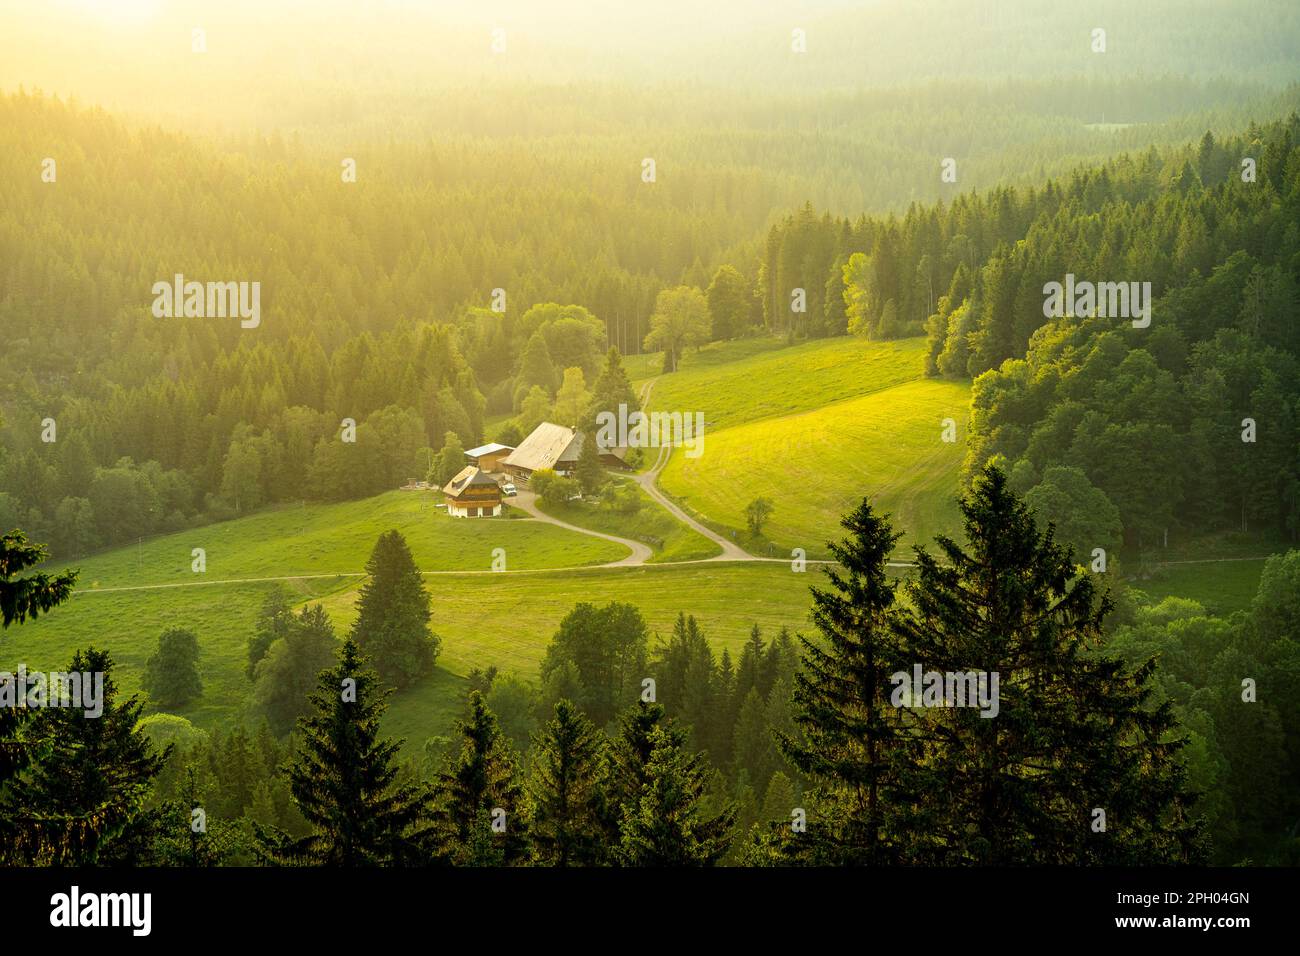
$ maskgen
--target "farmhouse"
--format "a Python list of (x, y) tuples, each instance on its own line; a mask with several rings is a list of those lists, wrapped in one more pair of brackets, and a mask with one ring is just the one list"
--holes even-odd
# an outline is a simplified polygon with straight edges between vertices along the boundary
[(515, 450), (510, 446), (497, 443), (491, 443), (466, 451), (465, 455), (467, 462), (485, 472), (496, 472), (500, 470), (500, 463)]
[(471, 465), (461, 470), (443, 489), (449, 515), (457, 517), (486, 517), (499, 515), (501, 511), (501, 492), (497, 482), (479, 468)]
[[(549, 469), (563, 475), (571, 474), (575, 469), (583, 446), (584, 435), (571, 428), (544, 421), (531, 434), (500, 463), (506, 472), (516, 478), (527, 481), (534, 471)], [(622, 466), (627, 452), (626, 448), (602, 445), (598, 444), (601, 463), (610, 466)]]

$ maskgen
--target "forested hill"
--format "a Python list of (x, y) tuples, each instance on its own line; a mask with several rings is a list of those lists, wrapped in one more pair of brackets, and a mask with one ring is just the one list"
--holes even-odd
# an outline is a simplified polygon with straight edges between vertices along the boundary
[[(862, 334), (876, 339), (927, 333), (930, 374), (975, 379), (967, 474), (1000, 455), (1021, 492), (1046, 482), (1053, 498), (1086, 496), (1104, 514), (1117, 514), (1129, 544), (1151, 543), (1164, 533), (1261, 529), (1293, 540), (1300, 529), (1300, 408), (1295, 399), (1300, 351), (1300, 116), (1218, 140), (1209, 132), (1185, 148), (1128, 155), (1035, 189), (1003, 188), (943, 205), (911, 208), (903, 218), (820, 219), (809, 206), (768, 234), (760, 281), (766, 321), (795, 335)], [(1151, 283), (1150, 325), (1140, 328), (1127, 318), (1075, 315), (1069, 306), (1058, 319), (1045, 316), (1047, 283), (1064, 283), (1068, 273), (1081, 282)], [(807, 313), (791, 312), (787, 295), (796, 286), (809, 290)]]
[[(1041, 110), (1016, 112), (982, 165), (1017, 166), (1038, 185), (972, 193), (961, 159), (957, 184), (940, 185), (934, 143), (942, 112), (861, 154), (855, 195), (914, 182), (958, 196), (951, 204), (915, 205), (900, 219), (837, 220), (805, 211), (761, 240), (773, 208), (795, 209), (810, 195), (847, 195), (843, 182), (818, 179), (820, 139), (786, 150), (805, 136), (792, 118), (756, 139), (757, 116), (706, 137), (697, 125), (661, 134), (656, 182), (642, 181), (645, 135), (624, 131), (607, 138), (460, 138), (339, 153), (275, 136), (227, 144), (126, 125), (109, 115), (33, 95), (0, 96), (0, 383), (0, 524), (25, 527), (64, 556), (281, 501), (370, 495), (417, 474), (452, 433), (466, 448), (488, 438), (487, 419), (518, 413), (532, 388), (554, 400), (568, 368), (594, 382), (606, 347), (641, 350), (658, 293), (680, 283), (703, 290), (731, 266), (734, 314), (712, 337), (738, 335), (758, 325), (800, 336), (851, 330), (882, 337), (932, 328), (932, 369), (953, 375), (977, 374), (1023, 352), (1043, 313), (1032, 293), (1070, 267), (1106, 279), (1150, 278), (1160, 299), (1149, 345), (1169, 376), (1185, 374), (1175, 357), (1224, 323), (1215, 317), (1187, 327), (1168, 349), (1170, 294), (1240, 250), (1280, 268), (1286, 243), (1260, 240), (1286, 225), (1294, 123), (1251, 131), (1244, 139), (1147, 151), (1041, 185), (1048, 175), (1129, 140), (1096, 137), (1055, 113), (1064, 106), (1044, 92)], [(229, 318), (155, 318), (154, 284), (178, 275), (197, 282), (260, 282), (261, 317), (256, 329)], [(978, 404), (974, 461), (1001, 452), (1014, 463), (1030, 451), (1027, 438)], [(362, 425), (364, 467), (345, 468), (330, 449), (344, 418)], [(1180, 236), (1173, 257), (1145, 261), (1151, 242), (1130, 242), (1129, 231)], [(1143, 128), (1147, 139), (1192, 139), (1184, 116)], [(1250, 504), (1248, 521), (1285, 522), (1295, 506)], [(847, 154), (868, 138), (869, 123), (826, 136)], [(1246, 144), (1258, 155), (1258, 181), (1247, 188), (1235, 173)], [(1110, 484), (1128, 529), (1147, 505)], [(882, 130), (935, 92), (901, 93)], [(789, 328), (788, 289), (805, 287), (810, 310)], [(1271, 342), (1283, 332), (1263, 316), (1252, 332)], [(357, 182), (342, 181), (341, 161), (357, 160)], [(57, 422), (58, 442), (41, 440), (46, 418)], [(1047, 239), (1074, 235), (1079, 255)], [(829, 112), (815, 120), (820, 129), (837, 128)], [(1256, 263), (1237, 260), (1245, 283)], [(490, 310), (497, 289), (505, 312)]]

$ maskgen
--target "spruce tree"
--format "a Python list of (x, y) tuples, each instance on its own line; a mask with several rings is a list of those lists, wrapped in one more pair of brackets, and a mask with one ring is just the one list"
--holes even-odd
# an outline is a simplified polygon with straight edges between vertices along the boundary
[[(673, 719), (666, 717), (663, 705), (641, 701), (619, 716), (619, 730), (607, 750), (606, 767), (607, 793), (605, 823), (606, 840), (612, 845), (621, 845), (629, 819), (643, 819), (642, 806), (657, 771), (651, 767), (657, 734), (663, 744), (682, 756), (680, 761), (670, 755), (664, 755), (662, 760), (672, 764), (690, 779), (676, 785), (693, 794), (692, 805), (703, 795), (708, 765), (701, 754), (689, 753), (686, 733)], [(689, 811), (697, 836), (702, 840), (723, 840), (731, 828), (736, 812), (734, 806), (727, 805), (718, 815), (706, 820), (697, 808)], [(652, 803), (668, 797), (668, 790), (664, 789), (650, 799)], [(620, 852), (620, 858), (624, 863), (629, 859)]]
[(158, 754), (143, 731), (136, 729), (144, 706), (138, 695), (121, 700), (112, 673), (113, 663), (109, 653), (92, 649), (75, 652), (67, 672), (102, 678), (102, 695), (94, 716), (83, 706), (44, 707), (32, 715), (28, 733), (36, 739), (39, 755), (16, 784), (5, 792), (0, 816), (12, 829), (0, 855), (31, 865), (136, 865), (147, 863), (158, 816), (145, 808), (154, 783), (171, 750)]
[(901, 657), (938, 672), (985, 672), (998, 677), (998, 709), (957, 706), (908, 706), (913, 732), (925, 748), (925, 788), (916, 795), (924, 826), (913, 833), (913, 857), (923, 862), (986, 864), (1159, 864), (1197, 862), (1203, 855), (1199, 824), (1192, 820), (1180, 751), (1184, 745), (1168, 703), (1153, 702), (1154, 660), (1132, 670), (1100, 648), (1103, 619), (1111, 607), (1109, 596), (1097, 594), (1094, 576), (1078, 571), (1068, 549), (1037, 527), (1028, 507), (1009, 490), (1005, 476), (993, 467), (984, 469), (960, 504), (967, 546), (939, 537), (940, 558), (917, 548), (918, 575), (906, 587), (912, 611), (895, 619)]
[(361, 589), (357, 605), (358, 615), (351, 633), (359, 648), (372, 662), (381, 680), (387, 685), (400, 689), (432, 673), (441, 641), (430, 629), (430, 598), (404, 538), (397, 530), (391, 530), (380, 536), (366, 566), (368, 579)]
[(759, 624), (755, 623), (751, 627), (750, 635), (743, 648), (737, 667), (735, 692), (737, 710), (752, 689), (758, 689), (760, 697), (765, 699), (770, 685), (764, 683), (766, 652), (766, 647)]
[(635, 798), (624, 805), (620, 825), (620, 841), (615, 858), (623, 866), (707, 866), (716, 864), (729, 850), (737, 809), (729, 802), (720, 813), (709, 817), (704, 806), (707, 768), (701, 756), (685, 750), (681, 735), (668, 726), (657, 725), (648, 734), (649, 756), (643, 771), (644, 783)]
[(605, 859), (607, 850), (602, 839), (601, 824), (604, 811), (603, 736), (579, 710), (566, 699), (555, 704), (554, 717), (533, 740), (532, 769), (527, 787), (530, 805), (530, 831), (534, 861), (541, 864), (562, 867), (600, 864)]
[(778, 827), (787, 859), (826, 865), (886, 863), (898, 857), (889, 821), (893, 808), (903, 806), (910, 798), (901, 781), (902, 713), (890, 705), (888, 675), (905, 666), (894, 644), (888, 620), (895, 601), (894, 586), (887, 577), (886, 564), (898, 536), (865, 500), (840, 522), (850, 535), (829, 547), (838, 565), (827, 570), (828, 588), (812, 587), (813, 619), (821, 640), (802, 638), (803, 666), (793, 679), (794, 721), (804, 735), (780, 734), (780, 748), (792, 765), (816, 785), (812, 802), (818, 811), (803, 834), (792, 833), (787, 823)]
[(715, 746), (714, 725), (717, 715), (715, 704), (715, 664), (712, 651), (695, 618), (680, 612), (668, 641), (660, 640), (652, 661), (651, 672), (656, 681), (658, 699), (664, 702), (665, 713), (681, 721), (689, 730), (694, 747), (714, 753), (721, 751)]
[(599, 491), (608, 479), (600, 459), (600, 453), (595, 432), (588, 430), (582, 433), (582, 440), (575, 471), (575, 475), (584, 495), (592, 495)]
[(761, 798), (771, 775), (776, 769), (774, 746), (766, 715), (766, 705), (756, 689), (751, 689), (741, 707), (735, 723), (732, 750), (735, 772), (746, 771), (756, 792)]
[[(21, 625), (28, 617), (35, 618), (67, 600), (77, 579), (78, 571), (67, 571), (54, 576), (41, 573), (18, 577), (19, 573), (45, 560), (47, 552), (43, 545), (30, 543), (22, 531), (17, 530), (0, 535), (0, 627), (6, 629), (13, 624)], [(5, 787), (39, 755), (39, 745), (31, 732), (31, 712), (25, 708), (0, 706), (0, 804), (7, 798)], [(14, 823), (0, 816), (0, 859), (4, 858), (4, 845), (14, 846)]]
[(309, 835), (296, 839), (276, 829), (255, 826), (263, 857), (283, 865), (370, 866), (412, 862), (422, 834), (427, 811), (427, 795), (423, 786), (396, 783), (398, 772), (396, 757), (402, 741), (381, 739), (381, 721), (389, 691), (381, 688), (374, 673), (366, 665), (354, 640), (345, 641), (337, 665), (321, 672), (312, 699), (313, 713), (299, 723), (302, 739), (288, 771), (291, 796), (310, 827)]
[[(650, 734), (662, 723), (672, 724), (666, 718), (662, 704), (640, 701), (618, 717), (618, 733), (614, 736), (606, 753), (608, 790), (606, 829), (611, 842), (616, 843), (624, 809), (635, 803), (648, 779), (646, 771), (652, 749)], [(684, 735), (675, 728), (671, 730), (684, 742)]]
[(435, 863), (477, 866), (510, 865), (523, 861), (529, 849), (521, 787), (516, 781), (516, 764), (497, 722), (480, 692), (474, 691), (469, 695), (467, 716), (457, 723), (460, 746), (435, 781), (433, 828), (429, 844)]
[(591, 428), (598, 428), (597, 415), (602, 412), (607, 412), (615, 416), (619, 415), (619, 406), (624, 404), (628, 415), (639, 409), (639, 403), (621, 361), (621, 355), (617, 347), (611, 346), (606, 355), (605, 363), (591, 389), (591, 400), (584, 424)]
[(791, 780), (784, 772), (778, 771), (771, 778), (763, 801), (762, 814), (765, 821), (777, 821), (787, 825), (791, 819), (791, 814), (795, 807), (796, 794)]

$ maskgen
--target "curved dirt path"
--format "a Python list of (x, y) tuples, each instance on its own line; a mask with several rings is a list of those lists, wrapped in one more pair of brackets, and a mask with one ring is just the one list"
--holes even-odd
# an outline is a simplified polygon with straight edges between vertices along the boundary
[[(657, 478), (671, 455), (672, 447), (664, 446), (659, 449), (659, 454), (653, 466), (645, 472), (633, 475), (634, 479), (647, 494), (674, 517), (697, 533), (721, 547), (720, 555), (698, 561), (738, 561), (783, 560), (763, 558), (751, 554), (734, 542), (700, 523), (668, 498), (657, 486)], [(643, 410), (648, 403), (649, 397), (659, 376), (655, 376), (643, 384), (640, 394), (640, 400)]]
[(542, 511), (537, 507), (534, 493), (521, 488), (509, 502), (530, 515), (533, 519), (548, 523), (574, 532), (620, 544), (630, 549), (630, 554), (621, 560), (597, 565), (586, 565), (582, 567), (606, 568), (645, 565), (653, 555), (653, 550), (647, 545), (641, 542), (577, 526), (560, 520)]
[(732, 541), (702, 524), (688, 515), (655, 485), (659, 474), (666, 464), (672, 452), (671, 447), (666, 446), (659, 449), (659, 455), (653, 467), (645, 472), (632, 477), (647, 494), (674, 517), (697, 533), (721, 547), (721, 554), (698, 561), (739, 561), (780, 560), (784, 559), (764, 559), (751, 554)]

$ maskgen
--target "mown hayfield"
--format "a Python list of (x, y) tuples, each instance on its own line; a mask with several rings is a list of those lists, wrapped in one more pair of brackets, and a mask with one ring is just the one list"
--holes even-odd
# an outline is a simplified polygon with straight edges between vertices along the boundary
[[(807, 628), (808, 585), (821, 577), (815, 569), (799, 575), (784, 564), (718, 564), (491, 574), (429, 574), (425, 581), (433, 600), (433, 628), (443, 639), (438, 668), (430, 678), (392, 697), (385, 727), (393, 735), (407, 738), (408, 747), (417, 752), (427, 737), (448, 732), (458, 711), (466, 674), (474, 668), (493, 665), (533, 683), (546, 646), (560, 621), (579, 602), (625, 601), (640, 607), (653, 629), (666, 634), (680, 610), (696, 615), (717, 650), (728, 647), (735, 655), (755, 621), (767, 630)], [(0, 668), (56, 669), (65, 666), (75, 649), (93, 645), (110, 650), (116, 663), (115, 677), (124, 692), (138, 692), (145, 664), (164, 628), (182, 626), (194, 630), (200, 638), (203, 697), (177, 712), (202, 729), (227, 728), (245, 719), (250, 683), (244, 675), (247, 642), (264, 596), (273, 587), (286, 586), (299, 604), (323, 602), (342, 637), (354, 619), (359, 577), (106, 592), (80, 594), (47, 616), (0, 634)]]
[(771, 339), (751, 340), (725, 344), (730, 348), (711, 347), (687, 355), (676, 372), (658, 377), (649, 399), (650, 410), (702, 412), (708, 429), (720, 430), (745, 423), (802, 412), (874, 392), (923, 377), (925, 344), (922, 338), (873, 343), (853, 336), (809, 342), (786, 348), (773, 348)]
[[(957, 530), (957, 477), (964, 451), (963, 432), (969, 409), (968, 384), (921, 379), (814, 410), (707, 433), (702, 456), (693, 459), (676, 450), (660, 477), (660, 486), (710, 523), (729, 529), (745, 529), (744, 507), (756, 497), (767, 497), (776, 508), (763, 533), (783, 553), (800, 546), (811, 556), (824, 556), (826, 541), (839, 537), (839, 517), (866, 495), (882, 510), (892, 513), (896, 527), (905, 534), (902, 547)], [(958, 425), (958, 440), (952, 444), (940, 441), (943, 419), (952, 417)]]
[[(510, 568), (543, 568), (605, 563), (626, 557), (627, 548), (528, 519), (453, 519), (436, 506), (437, 493), (392, 491), (370, 499), (336, 504), (276, 508), (238, 519), (148, 540), (70, 564), (81, 568), (80, 587), (93, 589), (269, 576), (348, 573), (361, 572), (379, 534), (394, 528), (404, 535), (421, 570), (490, 570), (493, 548), (506, 548)], [(193, 548), (204, 548), (207, 572), (200, 574), (191, 570)]]
[[(248, 642), (264, 597), (276, 584), (233, 584), (110, 592), (80, 592), (50, 614), (0, 633), (0, 671), (15, 668), (22, 662), (31, 670), (45, 671), (66, 668), (75, 650), (94, 646), (109, 651), (115, 663), (114, 676), (120, 688), (129, 693), (140, 691), (146, 660), (154, 653), (159, 635), (170, 627), (183, 627), (197, 634), (201, 651), (199, 667), (204, 689), (203, 697), (179, 712), (202, 728), (220, 727), (241, 717), (250, 684), (245, 675)], [(314, 601), (342, 589), (354, 589), (360, 578), (321, 578), (282, 583), (298, 602)]]
[[(432, 734), (445, 733), (457, 702), (447, 694), (460, 688), (460, 681), (448, 682), (447, 673), (460, 679), (475, 667), (494, 666), (534, 684), (545, 649), (562, 619), (577, 603), (627, 602), (640, 608), (652, 631), (667, 635), (680, 611), (695, 615), (717, 653), (727, 647), (735, 660), (754, 622), (770, 635), (783, 626), (808, 631), (809, 586), (823, 579), (816, 566), (797, 574), (785, 563), (712, 563), (698, 565), (649, 565), (637, 568), (593, 569), (545, 573), (429, 576), (428, 586), (434, 598), (432, 627), (443, 638), (438, 674), (392, 698), (386, 728), (416, 745)], [(339, 592), (324, 601), (341, 634), (355, 617), (355, 594)]]
[(1221, 560), (1170, 565), (1160, 568), (1150, 576), (1131, 582), (1133, 587), (1142, 591), (1155, 603), (1168, 596), (1189, 597), (1201, 603), (1211, 615), (1227, 617), (1235, 611), (1248, 609), (1256, 594), (1266, 558), (1253, 559)]

